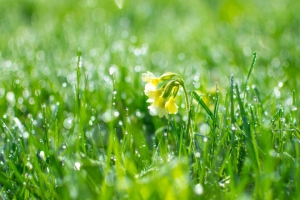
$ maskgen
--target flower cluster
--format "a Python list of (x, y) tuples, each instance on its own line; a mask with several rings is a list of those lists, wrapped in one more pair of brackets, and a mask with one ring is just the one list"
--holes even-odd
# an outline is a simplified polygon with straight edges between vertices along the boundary
[(146, 83), (144, 93), (150, 98), (146, 101), (152, 104), (148, 107), (151, 115), (157, 115), (160, 117), (164, 117), (162, 116), (168, 117), (168, 114), (176, 114), (178, 111), (178, 107), (175, 102), (175, 99), (179, 89), (179, 86), (183, 84), (183, 82), (179, 75), (178, 75), (174, 73), (168, 72), (164, 74), (159, 77), (155, 77), (152, 72), (142, 73), (142, 80)]

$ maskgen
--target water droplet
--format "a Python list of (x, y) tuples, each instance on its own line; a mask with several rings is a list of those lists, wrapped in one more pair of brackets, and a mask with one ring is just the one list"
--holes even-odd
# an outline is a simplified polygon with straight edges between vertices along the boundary
[(127, 83), (131, 83), (132, 81), (132, 80), (131, 76), (127, 76), (125, 79), (125, 80)]
[(18, 118), (14, 118), (14, 121), (19, 130), (23, 133), (24, 131), (24, 127), (20, 120)]
[(81, 165), (79, 162), (75, 162), (74, 164), (75, 168), (75, 170), (78, 170), (79, 172)]
[(28, 101), (30, 105), (34, 105), (35, 103), (34, 97), (33, 99), (31, 96), (31, 99), (30, 97)]
[(29, 133), (27, 131), (23, 133), (23, 137), (24, 139), (28, 139), (29, 137)]
[(72, 127), (72, 118), (66, 118), (63, 123), (64, 128), (69, 129), (73, 128)]
[(272, 157), (277, 157), (277, 154), (275, 150), (273, 149), (272, 148), (269, 152), (269, 155)]
[(204, 187), (200, 184), (196, 184), (194, 188), (194, 190), (195, 194), (200, 195), (202, 195), (204, 191), (203, 188)]
[(138, 110), (136, 110), (136, 115), (137, 117), (141, 117), (141, 112)]
[(204, 124), (200, 126), (200, 133), (204, 135), (206, 135), (210, 133), (210, 126), (208, 124)]
[(5, 62), (6, 67), (9, 68), (12, 66), (12, 61), (8, 60)]
[(140, 72), (141, 70), (141, 66), (137, 65), (139, 66), (135, 66), (135, 72)]
[(27, 162), (26, 165), (29, 169), (32, 169), (33, 167), (31, 163), (29, 162)]
[(118, 70), (116, 65), (112, 65), (109, 69), (109, 74), (112, 75), (118, 71), (116, 70)]
[(31, 92), (27, 89), (26, 88), (23, 92), (23, 97), (26, 99), (30, 97), (31, 96)]
[(39, 156), (41, 159), (45, 160), (45, 155), (44, 151), (40, 151)]
[(12, 104), (16, 103), (15, 102), (15, 94), (14, 93), (10, 91), (10, 93), (9, 91), (6, 95), (6, 99)]
[(24, 101), (22, 97), (19, 97), (18, 100), (18, 104), (23, 104)]
[(109, 109), (103, 114), (102, 119), (103, 121), (107, 123), (108, 122), (112, 121), (113, 120), (121, 114), (116, 110), (110, 109)]
[(274, 90), (274, 94), (276, 98), (280, 98), (281, 94), (281, 92), (280, 92), (278, 87), (275, 87)]
[(220, 187), (225, 188), (225, 184), (220, 182), (219, 185)]
[(117, 111), (115, 111), (114, 114), (115, 117), (118, 117), (119, 116), (119, 112)]

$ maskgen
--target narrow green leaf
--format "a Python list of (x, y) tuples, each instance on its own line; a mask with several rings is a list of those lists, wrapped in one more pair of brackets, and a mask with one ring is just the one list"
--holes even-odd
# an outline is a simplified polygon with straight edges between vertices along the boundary
[(200, 96), (194, 91), (192, 93), (194, 98), (199, 104), (200, 105), (202, 106), (209, 116), (213, 121), (215, 124), (218, 124), (216, 119), (214, 115), (210, 110), (206, 104), (204, 102)]
[(243, 125), (243, 129), (248, 137), (250, 138), (250, 127), (248, 121), (247, 115), (245, 111), (243, 103), (240, 97), (240, 94), (239, 89), (237, 85), (235, 85), (236, 87), (236, 93), (238, 102), (240, 109), (242, 120)]
[[(250, 76), (254, 67), (256, 60), (257, 55), (255, 51), (253, 54), (253, 57), (250, 69), (248, 73), (248, 74), (245, 84), (245, 89), (247, 86), (247, 84)], [(246, 93), (246, 90), (245, 91)]]
[(230, 78), (230, 111), (231, 119), (231, 123), (234, 124), (236, 120), (235, 121), (234, 108), (234, 103), (233, 96), (234, 92), (233, 89), (234, 91), (233, 75), (231, 75)]

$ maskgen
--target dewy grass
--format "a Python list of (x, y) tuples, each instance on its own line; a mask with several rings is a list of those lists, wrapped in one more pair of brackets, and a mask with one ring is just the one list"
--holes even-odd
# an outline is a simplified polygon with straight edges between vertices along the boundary
[[(222, 99), (216, 98), (213, 112), (196, 92), (192, 92), (193, 97), (203, 110), (198, 113), (194, 113), (193, 122), (186, 122), (194, 124), (204, 121), (211, 131), (200, 137), (184, 138), (191, 135), (181, 134), (182, 129), (172, 123), (168, 123), (168, 128), (163, 131), (153, 155), (146, 153), (150, 150), (142, 136), (135, 133), (130, 118), (126, 117), (125, 129), (119, 131), (125, 135), (119, 135), (116, 127), (112, 121), (108, 122), (107, 143), (99, 148), (85, 129), (86, 112), (82, 108), (86, 107), (86, 87), (80, 88), (76, 86), (74, 104), (76, 109), (74, 126), (66, 137), (61, 150), (56, 147), (58, 140), (64, 139), (58, 136), (59, 130), (58, 123), (59, 104), (55, 105), (49, 114), (46, 106), (42, 106), (41, 124), (44, 130), (40, 134), (40, 141), (35, 138), (39, 135), (34, 131), (37, 127), (30, 122), (28, 129), (16, 118), (12, 122), (8, 119), (1, 120), (5, 137), (10, 138), (14, 145), (9, 142), (5, 144), (4, 162), (2, 162), (3, 169), (1, 173), (2, 195), (6, 198), (14, 197), (21, 198), (78, 198), (84, 195), (94, 198), (108, 199), (113, 198), (148, 199), (175, 198), (196, 198), (200, 195), (204, 198), (236, 198), (246, 195), (256, 198), (264, 198), (271, 199), (275, 197), (289, 196), (294, 197), (298, 191), (297, 178), (299, 174), (296, 155), (299, 147), (297, 136), (297, 129), (286, 129), (285, 125), (283, 109), (279, 108), (270, 125), (273, 130), (269, 131), (263, 125), (261, 105), (251, 105), (247, 99), (242, 100), (238, 85), (235, 83), (235, 91), (230, 87), (230, 104), (236, 104), (236, 106), (225, 104), (229, 107), (222, 107)], [(175, 144), (183, 140), (191, 140), (196, 146), (190, 151), (180, 151)], [(165, 98), (172, 94), (173, 89), (166, 85)], [(229, 118), (225, 117), (229, 108), (235, 114)], [(205, 119), (196, 117), (203, 112), (209, 117)], [(168, 134), (178, 131), (179, 137), (173, 137)], [(7, 123), (14, 124), (17, 128), (10, 129)], [(182, 143), (179, 147), (188, 148), (188, 143)], [(159, 190), (163, 186), (168, 190)], [(78, 69), (77, 76), (82, 75)], [(156, 181), (163, 185), (158, 187)], [(188, 115), (193, 112), (188, 109)], [(279, 191), (283, 186), (285, 191)], [(109, 114), (114, 115), (112, 109)], [(196, 136), (200, 133), (192, 132)], [(170, 77), (167, 81), (174, 80)], [(176, 83), (171, 85), (176, 88)], [(295, 96), (292, 103), (295, 104)]]
[[(97, 124), (94, 130), (90, 130), (85, 124), (90, 117), (86, 110), (88, 99), (87, 87), (80, 87), (81, 70), (78, 66), (74, 100), (74, 118), (69, 133), (62, 136), (59, 118), (61, 103), (54, 104), (51, 109), (45, 104), (41, 108), (40, 127), (37, 122), (31, 119), (28, 124), (24, 124), (17, 118), (5, 118), (1, 120), (3, 136), (7, 142), (3, 144), (2, 171), (0, 175), (2, 198), (36, 198), (47, 199), (56, 198), (75, 199), (87, 196), (92, 199), (128, 198), (133, 199), (195, 199), (200, 197), (207, 198), (228, 198), (233, 199), (245, 196), (270, 199), (287, 196), (296, 197), (299, 191), (298, 181), (299, 131), (296, 127), (298, 118), (294, 117), (289, 121), (289, 113), (285, 114), (282, 107), (279, 107), (268, 128), (263, 124), (266, 119), (263, 112), (261, 102), (257, 101), (250, 103), (249, 99), (242, 99), (238, 86), (232, 76), (230, 87), (226, 96), (228, 103), (222, 104), (225, 100), (216, 95), (213, 111), (194, 90), (191, 95), (195, 101), (191, 107), (187, 100), (188, 116), (186, 130), (182, 129), (182, 119), (175, 121), (173, 117), (168, 119), (168, 126), (150, 140), (156, 147), (151, 154), (151, 147), (142, 131), (137, 129), (127, 113), (121, 121), (112, 120), (117, 115), (113, 108), (108, 113), (112, 119), (107, 121), (107, 125), (103, 130), (103, 124)], [(164, 95), (164, 98), (177, 97), (176, 79), (168, 73), (162, 79), (173, 84), (166, 83), (159, 95)], [(190, 134), (183, 134), (193, 124), (195, 131)], [(207, 132), (197, 130), (197, 125), (206, 126)], [(292, 106), (296, 104), (295, 91), (292, 96), (293, 101)], [(94, 141), (101, 135), (100, 142)], [(90, 131), (96, 131), (93, 138)], [(112, 97), (114, 108), (116, 99)], [(195, 110), (198, 103), (200, 110)], [(78, 55), (78, 63), (82, 56)], [(153, 98), (160, 98), (157, 96), (149, 96)], [(184, 92), (187, 97), (187, 92), (185, 88)], [(189, 144), (195, 145), (192, 149)]]
[[(99, 1), (76, 2), (72, 1), (11, 1), (3, 0), (0, 7), (0, 159), (0, 199), (297, 199), (300, 192), (300, 151), (298, 71), (299, 59), (299, 13), (299, 1), (247, 1), (244, 5), (233, 2), (177, 1), (172, 2), (156, 1), (123, 1), (122, 9), (113, 2)], [(175, 72), (180, 79), (172, 80), (165, 73), (166, 84), (158, 83), (156, 88), (165, 87), (157, 93), (151, 93), (153, 102), (147, 103), (142, 75), (147, 70), (161, 74), (167, 71)], [(163, 118), (151, 115), (148, 105), (161, 106)], [(164, 99), (158, 99), (154, 105), (156, 94), (163, 95)], [(259, 58), (254, 54), (251, 61), (251, 52), (255, 49)]]

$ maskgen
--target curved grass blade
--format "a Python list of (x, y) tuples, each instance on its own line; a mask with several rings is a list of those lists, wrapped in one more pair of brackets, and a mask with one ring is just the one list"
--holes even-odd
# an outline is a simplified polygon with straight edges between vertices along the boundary
[(234, 93), (233, 89), (234, 91), (234, 79), (232, 74), (230, 77), (230, 111), (231, 119), (231, 123), (234, 124), (236, 120), (235, 121), (234, 106), (234, 99), (233, 97)]
[[(253, 54), (253, 57), (250, 69), (248, 73), (247, 78), (245, 84), (245, 89), (247, 86), (247, 84), (250, 76), (254, 67), (256, 60), (257, 55), (255, 51)], [(245, 91), (246, 93), (246, 90)]]
[(200, 105), (202, 106), (209, 116), (213, 121), (215, 124), (219, 124), (218, 123), (214, 115), (210, 110), (206, 104), (204, 102), (200, 96), (194, 91), (192, 93), (194, 98), (199, 104)]
[(253, 57), (250, 69), (249, 70), (245, 84), (244, 89), (244, 95), (243, 97), (245, 102), (247, 91), (247, 87), (248, 81), (249, 79), (255, 64), (256, 60), (256, 52), (254, 52), (253, 55)]

